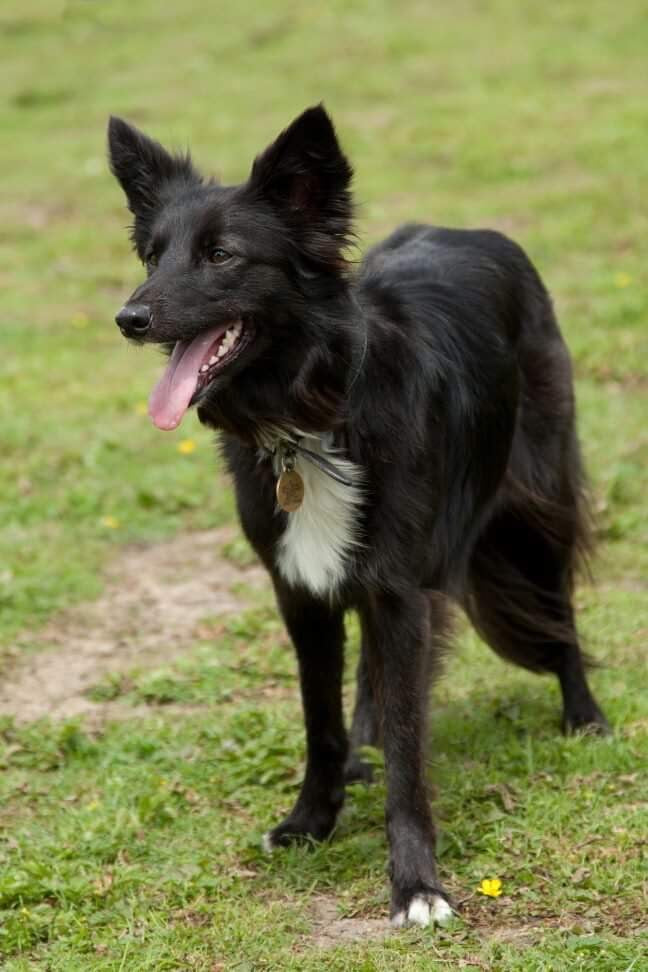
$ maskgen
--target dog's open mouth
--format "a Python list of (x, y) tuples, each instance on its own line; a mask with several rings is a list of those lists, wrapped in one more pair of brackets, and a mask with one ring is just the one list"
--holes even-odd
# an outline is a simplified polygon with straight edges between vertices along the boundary
[(212, 328), (190, 341), (177, 341), (165, 371), (152, 391), (149, 401), (149, 414), (157, 427), (164, 430), (171, 430), (178, 427), (187, 409), (198, 400), (201, 394), (223, 368), (236, 356), (248, 342), (249, 332), (240, 319), (230, 323)]

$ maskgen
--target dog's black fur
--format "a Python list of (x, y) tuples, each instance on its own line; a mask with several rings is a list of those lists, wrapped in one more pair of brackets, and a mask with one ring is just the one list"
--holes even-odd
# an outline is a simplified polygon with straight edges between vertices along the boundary
[[(244, 531), (272, 577), (281, 611), (298, 655), (307, 737), (307, 773), (294, 810), (270, 835), (275, 845), (306, 837), (321, 839), (330, 834), (343, 801), (345, 780), (370, 777), (357, 748), (384, 744), (387, 780), (386, 816), (391, 858), (392, 916), (405, 911), (415, 896), (443, 895), (434, 861), (434, 830), (427, 797), (424, 766), (428, 685), (447, 631), (446, 601), (459, 601), (487, 642), (504, 657), (531, 670), (556, 674), (562, 688), (565, 729), (605, 729), (606, 723), (589, 690), (574, 623), (571, 593), (575, 567), (588, 542), (588, 514), (576, 431), (570, 362), (545, 287), (521, 248), (498, 232), (405, 225), (369, 252), (355, 274), (344, 257), (351, 231), (350, 169), (325, 109), (316, 106), (303, 113), (255, 162), (247, 182), (230, 188), (201, 178), (188, 157), (173, 156), (120, 119), (110, 120), (110, 160), (134, 214), (133, 241), (150, 274), (126, 305), (150, 308), (153, 319), (143, 335), (122, 327), (129, 336), (170, 346), (228, 319), (244, 321), (246, 339), (240, 352), (197, 399), (200, 422), (221, 431)], [(365, 471), (365, 501), (358, 514), (362, 544), (349, 555), (346, 579), (332, 596), (317, 596), (282, 579), (275, 562), (275, 547), (290, 515), (276, 510), (274, 472), (270, 459), (259, 460), (258, 429), (268, 424), (320, 434), (332, 430), (345, 455)], [(356, 706), (349, 743), (342, 715), (343, 615), (349, 607), (358, 610), (363, 634)]]

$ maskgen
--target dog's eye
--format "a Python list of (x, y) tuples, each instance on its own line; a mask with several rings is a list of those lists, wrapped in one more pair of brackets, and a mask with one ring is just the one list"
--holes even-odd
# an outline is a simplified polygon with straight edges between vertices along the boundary
[(225, 262), (231, 258), (231, 254), (219, 247), (214, 247), (209, 253), (209, 258), (210, 262), (217, 264), (221, 264)]

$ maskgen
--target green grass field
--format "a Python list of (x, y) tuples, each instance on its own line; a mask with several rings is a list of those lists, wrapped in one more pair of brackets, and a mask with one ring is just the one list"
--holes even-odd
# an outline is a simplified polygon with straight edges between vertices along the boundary
[[(104, 164), (107, 114), (122, 114), (164, 142), (192, 149), (197, 162), (229, 182), (244, 178), (253, 157), (305, 105), (324, 100), (355, 165), (361, 246), (407, 219), (503, 229), (524, 245), (550, 287), (575, 360), (582, 438), (592, 480), (599, 544), (594, 583), (578, 591), (581, 626), (590, 651), (603, 663), (591, 682), (615, 730), (610, 739), (562, 738), (558, 733), (558, 692), (553, 684), (505, 666), (466, 630), (435, 691), (430, 767), (441, 833), (439, 866), (463, 912), (449, 929), (384, 934), (388, 899), (381, 785), (353, 788), (331, 844), (262, 857), (258, 838), (293, 800), (303, 766), (303, 742), (293, 660), (266, 590), (245, 590), (245, 610), (188, 627), (185, 640), (161, 661), (118, 672), (106, 664), (86, 693), (97, 709), (120, 703), (120, 718), (24, 721), (0, 717), (0, 965), (3, 970), (238, 970), (601, 970), (645, 969), (645, 884), (647, 680), (646, 389), (648, 186), (648, 18), (641, 0), (572, 0), (544, 6), (525, 0), (435, 2), (340, 0), (324, 5), (243, 0), (237, 4), (4, 0), (0, 13), (2, 196), (0, 203), (0, 443), (0, 668), (9, 685), (24, 659), (62, 650), (70, 610), (82, 619), (105, 588), (107, 566), (134, 549), (234, 522), (232, 500), (215, 463), (211, 437), (191, 415), (178, 433), (162, 435), (142, 413), (161, 361), (152, 351), (134, 351), (120, 338), (112, 316), (141, 277), (123, 229), (128, 221), (121, 194)], [(502, 880), (502, 896), (490, 899), (476, 890), (486, 877)], [(224, 550), (230, 561), (247, 562), (246, 547), (237, 540)], [(351, 660), (357, 635), (350, 619)]]

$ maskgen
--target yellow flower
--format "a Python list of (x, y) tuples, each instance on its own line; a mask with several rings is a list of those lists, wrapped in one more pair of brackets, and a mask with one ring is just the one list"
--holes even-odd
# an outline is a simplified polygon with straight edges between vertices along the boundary
[(138, 415), (146, 415), (148, 410), (146, 402), (138, 402), (135, 406), (135, 413)]
[(616, 287), (621, 288), (625, 288), (629, 286), (632, 281), (631, 275), (626, 272), (622, 272), (615, 273), (614, 282)]
[(497, 878), (491, 879), (483, 879), (480, 884), (479, 888), (477, 890), (484, 895), (495, 898), (500, 896), (502, 893), (502, 884), (501, 880)]
[(194, 452), (196, 448), (196, 442), (192, 439), (183, 439), (177, 444), (177, 449), (181, 454), (186, 455), (190, 454)]
[(101, 525), (108, 529), (118, 529), (120, 525), (119, 519), (110, 515), (108, 515), (101, 518)]
[(92, 812), (97, 809), (100, 805), (100, 801), (99, 801), (95, 799), (89, 803), (87, 804), (86, 809), (91, 812)]

